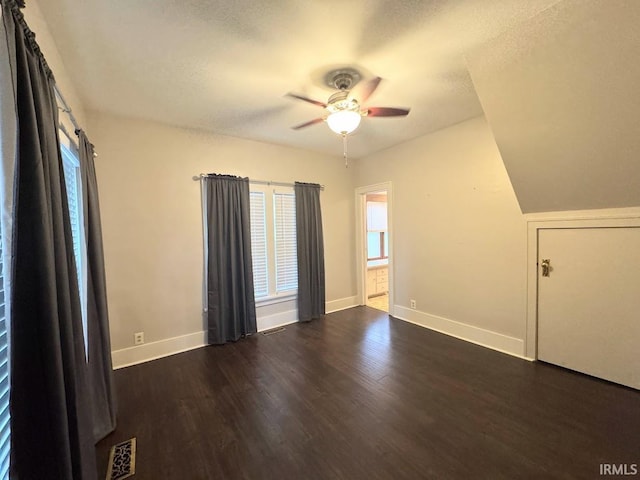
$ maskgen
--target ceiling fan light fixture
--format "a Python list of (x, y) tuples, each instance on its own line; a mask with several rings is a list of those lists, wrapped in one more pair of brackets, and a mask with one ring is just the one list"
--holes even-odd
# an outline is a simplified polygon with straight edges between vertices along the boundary
[(359, 125), (362, 117), (357, 111), (349, 110), (343, 110), (329, 114), (326, 120), (329, 127), (335, 133), (342, 135), (346, 135), (352, 133)]

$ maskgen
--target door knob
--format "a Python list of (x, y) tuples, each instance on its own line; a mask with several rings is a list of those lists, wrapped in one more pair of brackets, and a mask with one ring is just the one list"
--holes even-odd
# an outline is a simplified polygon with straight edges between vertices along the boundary
[(551, 270), (550, 263), (550, 259), (543, 259), (541, 263), (542, 272), (542, 276), (545, 277), (549, 277), (550, 271)]

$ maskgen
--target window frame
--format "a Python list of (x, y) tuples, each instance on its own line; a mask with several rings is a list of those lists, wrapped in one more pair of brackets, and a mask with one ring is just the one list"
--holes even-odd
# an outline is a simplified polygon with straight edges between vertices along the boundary
[(279, 194), (295, 195), (293, 187), (277, 187), (266, 185), (250, 184), (250, 193), (255, 193), (260, 192), (264, 194), (265, 204), (265, 214), (267, 257), (267, 277), (268, 291), (267, 295), (255, 296), (256, 306), (263, 306), (291, 300), (297, 296), (297, 279), (295, 289), (277, 290), (276, 274), (277, 270), (276, 265), (276, 205), (275, 196)]
[[(76, 200), (79, 241), (79, 252), (74, 251), (74, 256), (76, 264), (82, 318), (83, 334), (85, 346), (85, 354), (88, 359), (88, 334), (87, 311), (87, 260), (86, 237), (84, 215), (85, 210), (82, 180), (78, 149), (77, 145), (68, 138), (64, 131), (60, 130), (60, 150), (63, 168), (61, 172), (65, 180), (65, 186), (67, 190), (67, 201), (69, 196), (67, 176), (65, 167), (69, 167), (74, 169), (74, 177)], [(69, 211), (72, 231), (74, 220)]]

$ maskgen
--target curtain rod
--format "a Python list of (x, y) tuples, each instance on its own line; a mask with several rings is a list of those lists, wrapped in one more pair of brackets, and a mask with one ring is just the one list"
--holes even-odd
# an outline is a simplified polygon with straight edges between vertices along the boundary
[[(25, 8), (25, 0), (14, 0), (13, 10), (15, 14), (16, 21), (23, 30), (33, 50), (36, 54), (48, 78), (53, 84), (55, 94), (57, 98), (56, 101), (59, 110), (67, 114), (73, 124), (76, 136), (81, 129), (71, 109), (55, 81), (54, 76), (38, 44), (35, 39), (35, 33), (29, 27), (24, 17), (24, 14), (19, 10), (15, 10), (16, 5), (20, 9)], [(72, 141), (74, 141), (63, 126), (61, 122), (57, 122), (65, 135)], [(94, 149), (93, 157), (98, 157)], [(63, 107), (60, 107), (58, 100), (62, 103)]]
[(73, 143), (74, 147), (77, 149), (78, 147), (76, 139), (73, 138), (64, 125), (60, 121), (59, 126), (59, 128), (69, 140), (69, 141)]
[[(262, 180), (254, 180), (250, 179), (248, 183), (255, 184), (266, 185), (271, 186), (271, 185), (275, 186), (294, 187), (295, 185), (294, 183)], [(198, 181), (203, 178), (209, 175), (201, 173), (202, 174), (192, 177), (194, 181)], [(325, 185), (320, 185), (320, 189), (323, 190), (325, 189)]]
[[(58, 106), (58, 109), (64, 113), (66, 113), (71, 121), (74, 127), (76, 135), (79, 130), (82, 130), (78, 124), (77, 120), (58, 86), (54, 82), (54, 90), (56, 95), (60, 101), (62, 103), (63, 107)], [(59, 126), (65, 135), (72, 141), (73, 140), (68, 132), (62, 123), (63, 122), (59, 122)], [(97, 153), (94, 148), (93, 157), (98, 157)]]
[(60, 110), (68, 115), (74, 127), (74, 129), (79, 130), (80, 128), (78, 123), (71, 109), (66, 101), (57, 84), (54, 84), (55, 93), (61, 102), (64, 107), (59, 107)]

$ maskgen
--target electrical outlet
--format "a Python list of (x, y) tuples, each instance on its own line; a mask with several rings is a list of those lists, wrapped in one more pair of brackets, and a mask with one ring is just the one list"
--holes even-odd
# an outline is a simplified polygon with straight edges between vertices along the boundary
[(417, 308), (416, 305), (416, 300), (412, 299), (410, 301), (410, 307), (411, 309), (415, 309)]
[(140, 345), (144, 344), (144, 332), (136, 332), (138, 333), (134, 333), (134, 345)]

